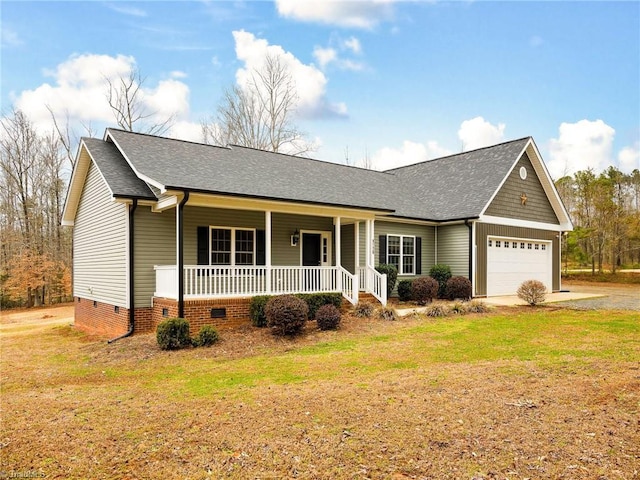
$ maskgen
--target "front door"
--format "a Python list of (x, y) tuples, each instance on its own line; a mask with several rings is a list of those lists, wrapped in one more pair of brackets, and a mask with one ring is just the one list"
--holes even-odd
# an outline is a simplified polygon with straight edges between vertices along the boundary
[(321, 266), (321, 239), (322, 235), (319, 233), (302, 233), (302, 266)]

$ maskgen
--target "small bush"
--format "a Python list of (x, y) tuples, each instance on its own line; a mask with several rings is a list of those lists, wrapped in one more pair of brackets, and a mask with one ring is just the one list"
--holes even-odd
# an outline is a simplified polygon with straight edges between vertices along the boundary
[(193, 340), (193, 345), (196, 347), (207, 347), (212, 345), (219, 340), (219, 335), (217, 331), (213, 326), (209, 325), (204, 325), (200, 330), (196, 336)]
[(340, 322), (341, 315), (340, 310), (333, 305), (329, 304), (325, 304), (319, 308), (316, 314), (316, 319), (319, 330), (336, 330)]
[(292, 295), (275, 296), (268, 301), (265, 307), (265, 312), (267, 320), (267, 326), (271, 327), (273, 335), (295, 335), (301, 331), (307, 319), (308, 313), (308, 305), (304, 300)]
[(484, 303), (480, 301), (476, 300), (472, 300), (472, 301), (468, 303), (467, 308), (468, 312), (471, 313), (485, 313), (490, 311), (490, 307)]
[(394, 309), (389, 307), (380, 307), (377, 312), (378, 317), (383, 320), (389, 321), (393, 321), (397, 320), (397, 315)]
[(447, 306), (442, 304), (434, 304), (426, 308), (425, 314), (429, 317), (444, 317), (449, 316), (450, 312)]
[(518, 297), (529, 304), (529, 305), (534, 306), (544, 301), (546, 297), (546, 289), (545, 285), (541, 282), (537, 280), (525, 280), (518, 288), (517, 293)]
[(375, 308), (373, 304), (368, 302), (360, 302), (353, 308), (353, 314), (357, 317), (365, 318), (369, 318), (373, 315)]
[(398, 271), (396, 267), (390, 264), (381, 264), (375, 267), (375, 268), (379, 273), (387, 275), (387, 298), (391, 297), (391, 293), (392, 293), (396, 284), (397, 279)]
[(318, 309), (324, 305), (332, 305), (339, 309), (341, 307), (343, 299), (342, 294), (338, 292), (332, 292), (328, 293), (300, 294), (294, 295), (299, 298), (300, 298), (306, 302), (309, 310), (308, 317), (310, 320), (315, 319)]
[(472, 296), (472, 286), (471, 282), (468, 278), (461, 276), (453, 276), (446, 282), (445, 293), (446, 298), (450, 300), (460, 299), (465, 300), (469, 300)]
[(450, 311), (455, 314), (462, 315), (466, 314), (468, 311), (467, 305), (461, 302), (456, 302), (450, 307)]
[(421, 277), (413, 280), (411, 287), (412, 298), (420, 305), (425, 305), (430, 302), (436, 297), (438, 290), (438, 285), (437, 281), (430, 277)]
[(446, 290), (446, 283), (452, 276), (451, 270), (449, 265), (441, 264), (437, 264), (430, 268), (429, 276), (436, 280), (439, 286), (438, 291), (438, 298), (445, 298)]
[(262, 328), (267, 326), (267, 320), (266, 315), (264, 310), (267, 303), (272, 296), (269, 295), (253, 296), (250, 301), (249, 310), (249, 314), (251, 321), (254, 326)]
[(412, 300), (411, 290), (412, 280), (401, 280), (398, 284), (397, 293), (398, 291), (398, 296), (400, 301), (408, 301)]
[(185, 348), (191, 345), (191, 340), (189, 330), (189, 324), (184, 318), (170, 318), (163, 321), (158, 325), (156, 332), (157, 343), (162, 350), (173, 350)]

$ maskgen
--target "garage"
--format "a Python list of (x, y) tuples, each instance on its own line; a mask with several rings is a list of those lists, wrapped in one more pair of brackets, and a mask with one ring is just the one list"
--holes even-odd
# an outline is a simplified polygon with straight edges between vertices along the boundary
[(487, 296), (508, 295), (514, 295), (518, 287), (523, 281), (533, 279), (541, 281), (546, 287), (548, 291), (552, 292), (552, 243), (547, 241), (532, 239), (497, 237), (489, 236), (487, 240)]

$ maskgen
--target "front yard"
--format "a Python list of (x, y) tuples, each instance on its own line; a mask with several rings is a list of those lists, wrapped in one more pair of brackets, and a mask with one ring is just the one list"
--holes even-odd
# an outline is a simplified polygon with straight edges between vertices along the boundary
[(304, 335), (293, 340), (273, 338), (266, 330), (221, 331), (222, 342), (211, 347), (172, 352), (160, 352), (152, 335), (139, 335), (108, 345), (102, 340), (89, 338), (66, 325), (28, 323), (18, 328), (1, 329), (2, 421), (0, 440), (3, 475), (36, 474), (52, 478), (193, 478), (423, 478), (503, 478), (637, 479), (640, 462), (640, 323), (635, 312), (611, 311), (584, 312), (554, 307), (536, 308), (505, 308), (488, 314), (432, 319), (413, 317), (394, 322), (347, 317), (338, 332), (319, 332), (310, 322)]

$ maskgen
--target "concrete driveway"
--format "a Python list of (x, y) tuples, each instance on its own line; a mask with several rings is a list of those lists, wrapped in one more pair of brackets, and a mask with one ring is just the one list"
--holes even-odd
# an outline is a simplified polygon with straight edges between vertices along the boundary
[[(613, 285), (584, 283), (572, 283), (564, 282), (563, 287), (563, 292), (548, 294), (545, 303), (557, 303), (572, 308), (589, 310), (606, 309), (640, 310), (640, 286), (636, 285), (617, 284)], [(490, 305), (525, 305), (525, 303), (516, 296), (502, 296), (483, 299), (484, 302)]]

